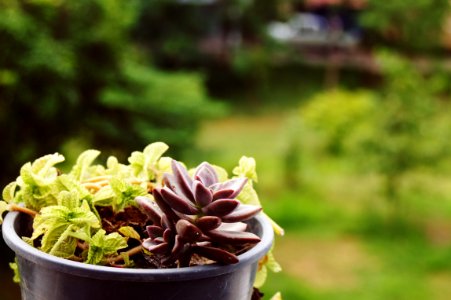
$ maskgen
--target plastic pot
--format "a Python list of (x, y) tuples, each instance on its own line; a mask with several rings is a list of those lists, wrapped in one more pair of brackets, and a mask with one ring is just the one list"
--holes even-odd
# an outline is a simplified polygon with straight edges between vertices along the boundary
[(25, 233), (27, 216), (14, 212), (9, 212), (6, 217), (2, 226), (3, 237), (8, 246), (16, 253), (21, 277), (21, 292), (23, 300), (98, 300), (102, 299), (115, 300), (139, 299), (156, 300), (206, 300), (210, 299), (221, 300), (247, 300), (251, 298), (253, 281), (255, 277), (259, 259), (263, 257), (270, 248), (273, 240), (273, 230), (267, 219), (262, 216), (257, 216), (248, 222), (252, 232), (260, 236), (262, 240), (256, 246), (239, 256), (239, 263), (231, 265), (223, 265), (215, 264), (174, 269), (135, 269), (117, 268), (84, 264), (56, 257), (45, 253), (25, 243), (21, 238)]

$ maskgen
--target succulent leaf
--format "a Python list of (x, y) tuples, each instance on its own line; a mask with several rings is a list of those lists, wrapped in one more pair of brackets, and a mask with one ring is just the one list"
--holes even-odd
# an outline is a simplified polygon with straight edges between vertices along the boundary
[(164, 188), (160, 190), (161, 195), (164, 201), (173, 209), (184, 214), (193, 215), (198, 213), (198, 209), (187, 199), (176, 194), (172, 191), (170, 189)]
[(163, 236), (164, 231), (161, 227), (154, 225), (150, 225), (146, 227), (146, 231), (150, 238), (156, 239), (155, 238)]
[(194, 178), (200, 181), (207, 187), (209, 187), (214, 184), (218, 182), (218, 177), (214, 168), (209, 164), (205, 162), (204, 162), (198, 166), (195, 173)]
[(168, 228), (169, 229), (164, 230), (163, 235), (163, 240), (168, 243), (172, 242), (172, 239), (173, 241), (175, 235), (174, 234), (172, 230)]
[(154, 242), (150, 237), (149, 239), (145, 239), (142, 244), (143, 247), (147, 250), (153, 254), (159, 254), (161, 255), (166, 254), (169, 248), (169, 245), (166, 243), (158, 243)]
[[(172, 250), (170, 260), (181, 259), (183, 255), (183, 254), (187, 252), (189, 246), (186, 243), (181, 236), (178, 235), (175, 237), (175, 241), (174, 246)], [(185, 262), (181, 262), (181, 264), (185, 264)]]
[(216, 195), (216, 193), (218, 193), (218, 195), (221, 190), (229, 190), (233, 191), (229, 196), (228, 194), (227, 198), (235, 198), (241, 191), (245, 185), (248, 180), (249, 179), (242, 177), (238, 177), (240, 178), (235, 178), (224, 182), (213, 184), (210, 188), (215, 191), (215, 194), (216, 198), (214, 199), (218, 199)]
[(148, 217), (154, 224), (158, 224), (161, 220), (162, 212), (158, 205), (154, 202), (148, 198), (143, 196), (139, 196), (135, 198), (136, 202), (141, 211), (148, 216)]
[[(163, 222), (165, 222), (168, 228), (169, 227), (173, 227), (169, 221), (168, 217), (169, 218), (175, 221), (179, 219), (179, 218), (174, 212), (168, 204), (166, 203), (161, 194), (161, 189), (156, 187), (153, 191), (153, 193), (154, 199), (157, 204), (163, 213), (164, 214), (161, 219), (161, 220), (163, 226)], [(166, 220), (168, 221), (164, 221), (165, 220)]]
[(213, 194), (213, 200), (221, 199), (222, 198), (228, 199), (233, 198), (232, 195), (233, 195), (235, 191), (230, 189), (220, 189), (222, 190), (215, 191)]
[(161, 220), (160, 225), (165, 229), (170, 229), (175, 231), (175, 224), (169, 220), (169, 219), (166, 214), (163, 214)]
[(213, 199), (213, 195), (211, 191), (211, 190), (204, 186), (204, 185), (201, 181), (197, 180), (195, 180), (193, 184), (193, 189), (196, 203), (202, 207), (209, 205), (212, 201)]
[(164, 186), (165, 186), (173, 191), (177, 194), (180, 194), (188, 198), (184, 193), (183, 189), (182, 188), (176, 178), (173, 174), (165, 173), (163, 177), (163, 182)]
[(218, 230), (229, 231), (233, 231), (242, 232), (246, 231), (246, 230), (248, 226), (246, 223), (242, 222), (235, 222), (233, 223), (221, 223), (219, 227), (218, 226)]
[(241, 203), (237, 200), (233, 199), (220, 199), (213, 202), (207, 206), (203, 208), (203, 212), (204, 212), (209, 215), (222, 217), (228, 214), (229, 214), (237, 208), (240, 204)]
[(157, 243), (165, 243), (164, 238), (162, 237), (156, 237), (158, 238), (154, 238), (153, 241)]
[(182, 241), (190, 242), (194, 242), (198, 240), (202, 235), (202, 233), (196, 226), (185, 220), (181, 219), (177, 222), (176, 226), (176, 230), (178, 235), (179, 236), (184, 240)]
[(172, 160), (172, 167), (174, 178), (182, 192), (187, 198), (194, 202), (194, 197), (193, 193), (191, 189), (192, 185), (192, 180), (189, 175), (185, 167), (180, 163), (175, 160)]
[[(251, 218), (261, 210), (260, 206), (243, 205), (236, 199), (248, 182), (247, 178), (241, 177), (228, 180), (218, 183), (218, 177), (214, 167), (205, 162), (198, 166), (193, 175), (194, 179), (190, 177), (188, 172), (182, 164), (173, 160), (171, 164), (173, 174), (165, 174), (163, 182), (164, 186), (160, 188), (154, 188), (153, 193), (156, 204), (160, 207), (162, 214), (153, 214), (153, 222), (155, 227), (148, 227), (148, 233), (150, 238), (147, 242), (152, 249), (161, 244), (167, 244), (167, 253), (160, 258), (161, 263), (171, 265), (177, 262), (179, 266), (187, 266), (193, 253), (203, 256), (222, 263), (235, 263), (237, 259), (235, 255), (224, 250), (224, 245), (241, 246), (247, 244), (254, 244), (260, 241), (259, 237), (246, 231), (247, 225), (241, 221)], [(137, 198), (138, 205), (144, 207), (141, 200)], [(200, 249), (197, 253), (194, 249)]]
[(221, 224), (221, 220), (219, 217), (213, 216), (205, 216), (196, 220), (195, 222), (198, 228), (202, 230), (203, 231), (207, 231), (212, 230), (218, 228)]
[(193, 248), (194, 253), (207, 258), (211, 260), (216, 261), (223, 264), (233, 264), (238, 262), (239, 260), (237, 256), (229, 252), (219, 248), (214, 247), (204, 246), (195, 245)]
[(258, 206), (241, 204), (240, 206), (230, 213), (222, 217), (222, 221), (231, 223), (236, 222), (248, 220), (254, 216), (262, 210), (262, 208)]
[(206, 234), (215, 241), (220, 243), (234, 245), (255, 244), (262, 240), (258, 236), (252, 233), (248, 232), (225, 231), (221, 230), (211, 230)]

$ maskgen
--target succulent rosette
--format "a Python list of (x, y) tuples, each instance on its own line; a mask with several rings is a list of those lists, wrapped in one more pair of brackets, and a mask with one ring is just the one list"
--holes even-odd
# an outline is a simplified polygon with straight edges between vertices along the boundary
[(247, 182), (247, 178), (241, 177), (219, 182), (217, 173), (213, 166), (205, 162), (197, 167), (192, 178), (181, 163), (173, 160), (171, 164), (172, 168), (172, 174), (165, 173), (162, 187), (153, 188), (153, 201), (146, 197), (136, 197), (138, 205), (154, 224), (146, 227), (149, 237), (143, 241), (143, 247), (152, 255), (152, 259), (158, 258), (158, 264), (170, 266), (174, 264), (181, 266), (190, 266), (193, 255), (225, 264), (238, 263), (236, 252), (259, 242), (260, 238), (254, 234), (246, 231), (248, 225), (244, 221), (251, 218), (261, 211), (261, 206), (243, 204), (236, 199)]

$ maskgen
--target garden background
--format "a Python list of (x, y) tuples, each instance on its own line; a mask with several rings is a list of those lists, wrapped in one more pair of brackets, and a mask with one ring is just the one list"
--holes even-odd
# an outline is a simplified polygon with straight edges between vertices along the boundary
[[(256, 157), (258, 177), (257, 188), (265, 209), (286, 231), (285, 237), (276, 239), (276, 257), (284, 271), (270, 274), (263, 290), (267, 299), (279, 290), (285, 299), (448, 299), (451, 292), (451, 38), (451, 8), (448, 0), (341, 0), (229, 0), (128, 0), (0, 0), (0, 182), (3, 186), (16, 178), (21, 165), (44, 154), (58, 152), (65, 155), (69, 164), (84, 148), (93, 147), (126, 160), (126, 154), (159, 140), (169, 143), (171, 155), (188, 162), (190, 168), (205, 160), (232, 169), (242, 155)], [(20, 296), (8, 266), (14, 255), (1, 243), (0, 300), (18, 300)]]

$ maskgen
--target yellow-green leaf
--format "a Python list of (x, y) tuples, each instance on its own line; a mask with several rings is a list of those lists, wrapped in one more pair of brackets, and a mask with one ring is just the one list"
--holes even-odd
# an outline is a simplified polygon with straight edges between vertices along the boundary
[(168, 145), (162, 142), (155, 142), (145, 147), (145, 148), (143, 152), (146, 157), (148, 163), (151, 164), (155, 164), (160, 158), (168, 149)]
[(58, 239), (54, 244), (48, 253), (59, 257), (67, 258), (73, 255), (74, 255), (76, 248), (77, 243), (75, 238), (70, 235), (72, 231), (73, 225), (72, 225), (68, 227), (67, 227), (64, 232), (60, 235)]
[(136, 239), (137, 240), (141, 240), (140, 236), (133, 227), (129, 226), (124, 226), (118, 229), (119, 233), (120, 233), (124, 236), (130, 238)]
[(245, 177), (256, 182), (258, 181), (258, 179), (256, 171), (256, 162), (254, 158), (250, 157), (242, 156), (240, 160), (239, 161), (239, 165), (232, 170), (233, 174), (240, 177)]
[(14, 181), (5, 186), (4, 190), (3, 188), (2, 196), (3, 200), (9, 203), (15, 202), (15, 195), (17, 187), (17, 182)]
[(266, 280), (267, 276), (267, 269), (265, 265), (264, 265), (260, 267), (259, 268), (256, 274), (256, 276), (254, 282), (254, 287), (259, 288), (261, 288), (264, 284)]
[(269, 300), (282, 300), (282, 296), (280, 292), (278, 292)]
[[(62, 223), (60, 224), (54, 225), (49, 227), (49, 228), (44, 229), (45, 232), (41, 242), (41, 250), (45, 252), (49, 253), (55, 244), (59, 241), (61, 237), (68, 227), (66, 223)], [(36, 237), (34, 233), (37, 231), (35, 230), (32, 237), (34, 240)]]
[(73, 167), (70, 173), (72, 175), (78, 180), (82, 180), (85, 176), (88, 169), (94, 161), (99, 155), (101, 151), (89, 149), (85, 151), (78, 156), (76, 163)]
[(277, 273), (282, 271), (282, 269), (280, 265), (275, 259), (273, 252), (274, 244), (272, 248), (267, 254), (267, 261), (266, 266), (273, 272)]
[(273, 220), (267, 214), (263, 213), (263, 214), (270, 222), (273, 228), (274, 232), (278, 235), (283, 236), (285, 234), (284, 229)]
[(241, 201), (244, 204), (248, 204), (252, 205), (261, 206), (258, 195), (253, 186), (251, 181), (248, 181), (245, 185), (240, 193), (237, 197), (237, 199)]
[(17, 257), (16, 257), (14, 262), (13, 262), (9, 264), (10, 268), (13, 270), (14, 274), (13, 281), (16, 283), (20, 283), (21, 279), (19, 270), (18, 266), (18, 262)]
[(9, 205), (4, 201), (0, 201), (0, 225), (3, 221), (3, 217), (2, 216), (4, 212), (8, 211), (9, 207)]
[(160, 142), (149, 144), (142, 152), (134, 151), (128, 159), (130, 166), (133, 171), (133, 175), (142, 179), (147, 180), (151, 180), (155, 179), (156, 175), (156, 169), (158, 165), (158, 162), (162, 155), (168, 148), (167, 144)]
[(80, 206), (80, 201), (78, 193), (74, 190), (70, 191), (61, 191), (59, 194), (58, 201), (58, 205), (64, 206), (70, 209), (74, 209)]
[(101, 229), (88, 241), (89, 247), (86, 263), (93, 264), (98, 264), (102, 262), (108, 255), (116, 254), (118, 250), (122, 249), (127, 247), (127, 243), (124, 237), (115, 232), (107, 235), (106, 234), (105, 230)]
[(93, 202), (95, 205), (102, 206), (110, 206), (114, 205), (112, 203), (115, 196), (115, 194), (113, 191), (112, 187), (109, 185), (103, 187), (93, 195)]

